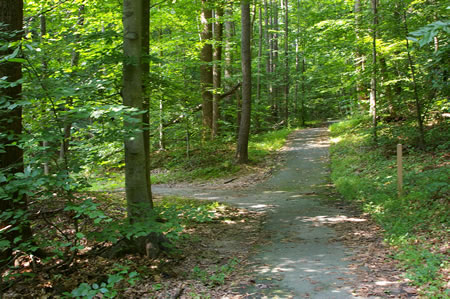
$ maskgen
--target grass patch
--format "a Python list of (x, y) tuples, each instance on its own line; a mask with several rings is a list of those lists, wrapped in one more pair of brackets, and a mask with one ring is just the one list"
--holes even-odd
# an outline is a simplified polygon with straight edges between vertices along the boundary
[(257, 163), (263, 161), (264, 158), (270, 154), (282, 148), (286, 141), (287, 136), (295, 129), (286, 128), (280, 130), (268, 132), (263, 134), (254, 135), (251, 139), (249, 143), (249, 156), (251, 160)]
[[(188, 156), (184, 147), (174, 147), (169, 150), (152, 152), (151, 162), (152, 174), (151, 176), (152, 184), (161, 184), (179, 182), (205, 181), (227, 177), (237, 174), (243, 166), (235, 164), (235, 143), (219, 141), (210, 141), (204, 144), (191, 149)], [(276, 131), (272, 131), (261, 134), (253, 135), (249, 143), (249, 157), (252, 165), (263, 163), (269, 155), (282, 148), (286, 141), (287, 136), (295, 129), (289, 128), (284, 128)], [(121, 189), (125, 187), (124, 171), (120, 169), (114, 169), (114, 171), (97, 172), (88, 179), (90, 186), (87, 191), (100, 191)]]
[[(412, 144), (415, 137), (410, 130), (392, 124), (380, 127), (379, 145), (372, 144), (370, 123), (367, 119), (359, 118), (331, 125), (333, 145), (331, 149), (332, 161), (332, 179), (338, 191), (348, 200), (355, 201), (385, 229), (385, 240), (397, 249), (395, 257), (401, 262), (413, 284), (420, 287), (424, 295), (433, 298), (442, 298), (446, 293), (445, 270), (448, 265), (448, 258), (444, 254), (448, 249), (448, 240), (446, 234), (448, 229), (449, 209), (448, 200), (450, 191), (448, 181), (450, 174), (448, 150), (448, 144), (431, 144), (427, 152), (417, 151)], [(395, 143), (402, 143), (406, 144), (403, 162), (404, 168), (404, 197), (397, 198)], [(445, 128), (434, 127), (427, 130), (427, 140), (433, 140), (432, 134), (445, 131)]]
[[(152, 154), (152, 184), (180, 182), (206, 181), (235, 175), (243, 168), (239, 165), (235, 164), (235, 154), (236, 146), (234, 142), (224, 142), (220, 140), (216, 141), (210, 141), (191, 150), (188, 157), (185, 148), (175, 148), (165, 151), (159, 151)], [(252, 136), (249, 142), (249, 157), (252, 164), (257, 164), (263, 162), (267, 156), (281, 148), (284, 144), (288, 135), (294, 129), (286, 129), (288, 128)]]

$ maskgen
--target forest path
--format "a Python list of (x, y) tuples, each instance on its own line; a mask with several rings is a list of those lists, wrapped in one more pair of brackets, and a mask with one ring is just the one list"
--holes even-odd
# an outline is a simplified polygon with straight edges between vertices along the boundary
[(239, 291), (248, 298), (356, 298), (351, 293), (352, 280), (356, 279), (351, 272), (349, 257), (354, 253), (334, 238), (338, 235), (327, 223), (332, 223), (345, 216), (345, 211), (327, 204), (323, 200), (328, 196), (327, 187), (329, 180), (329, 145), (327, 128), (312, 128), (294, 131), (285, 147), (285, 160), (273, 176), (264, 182), (244, 190), (216, 190), (184, 188), (153, 187), (153, 193), (163, 195), (176, 195), (223, 202), (252, 210), (267, 211), (267, 216), (263, 228), (263, 240), (252, 259), (256, 278), (251, 286), (243, 286)]

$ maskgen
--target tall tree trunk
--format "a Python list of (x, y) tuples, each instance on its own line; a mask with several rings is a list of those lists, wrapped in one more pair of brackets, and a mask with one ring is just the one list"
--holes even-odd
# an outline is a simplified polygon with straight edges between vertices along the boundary
[(362, 73), (364, 69), (364, 57), (360, 48), (359, 43), (361, 32), (360, 25), (361, 27), (361, 0), (355, 0), (354, 6), (355, 20), (356, 47), (355, 55), (356, 61), (356, 86), (357, 102), (358, 106), (362, 107), (362, 104), (365, 102), (366, 98), (364, 91), (362, 80)]
[(306, 97), (306, 87), (305, 80), (306, 62), (304, 57), (304, 53), (302, 53), (302, 64), (301, 75), (302, 79), (301, 83), (302, 87), (301, 106), (301, 124), (302, 126), (305, 125), (306, 115), (305, 101)]
[[(44, 43), (44, 37), (47, 33), (47, 29), (46, 16), (41, 14), (40, 19), (40, 43)], [(46, 158), (46, 159), (43, 164), (43, 171), (44, 175), (49, 175), (50, 171), (49, 162), (48, 163), (47, 153), (47, 149), (49, 146), (48, 140), (44, 140), (42, 143), (43, 148), (44, 146), (44, 151)], [(47, 78), (48, 66), (47, 58), (43, 55), (42, 62), (42, 71), (44, 79)]]
[(250, 0), (241, 0), (241, 22), (242, 26), (241, 45), (241, 49), (242, 81), (242, 114), (239, 132), (236, 156), (237, 163), (248, 163), (248, 146), (251, 115), (251, 46), (250, 48), (251, 36), (250, 11)]
[(214, 59), (213, 74), (213, 85), (214, 89), (213, 100), (212, 123), (212, 138), (214, 139), (218, 133), (219, 127), (218, 122), (220, 115), (219, 103), (221, 96), (222, 79), (221, 81), (222, 69), (221, 65), (222, 63), (222, 53), (223, 31), (223, 17), (224, 11), (222, 6), (218, 3), (216, 10), (216, 20), (214, 28), (214, 38), (215, 44), (213, 59)]
[(372, 12), (373, 16), (372, 29), (372, 72), (371, 84), (370, 99), (369, 98), (370, 106), (370, 114), (372, 117), (373, 134), (373, 138), (374, 142), (377, 142), (377, 54), (376, 45), (377, 35), (378, 19), (378, 15), (377, 0), (371, 0)]
[[(147, 165), (148, 161), (147, 149), (145, 144), (147, 139), (144, 128), (144, 119), (143, 115), (132, 116), (136, 118), (137, 122), (125, 120), (125, 127), (138, 129), (125, 138), (125, 185), (127, 201), (128, 217), (131, 223), (145, 220), (152, 209), (151, 189)], [(132, 108), (136, 108), (141, 111), (145, 109), (143, 85), (144, 81), (143, 56), (143, 48), (145, 38), (143, 32), (149, 28), (144, 28), (148, 23), (143, 20), (144, 1), (139, 1), (125, 0), (123, 3), (123, 16), (124, 36), (123, 45), (125, 60), (123, 68), (123, 97), (124, 105)]]
[(272, 47), (271, 46), (271, 36), (269, 24), (270, 24), (270, 17), (268, 1), (264, 0), (264, 16), (265, 20), (264, 21), (265, 31), (266, 51), (266, 76), (267, 88), (266, 86), (268, 102), (272, 110), (273, 104), (272, 90), (271, 69), (271, 56), (272, 52), (271, 51)]
[[(262, 11), (262, 7), (260, 4), (259, 8), (258, 39), (258, 49), (257, 70), (257, 83), (256, 87), (257, 87), (255, 105), (257, 108), (260, 102), (261, 104), (261, 79), (262, 75), (263, 43), (263, 34), (264, 36), (263, 28), (263, 24), (262, 22), (263, 18)], [(257, 130), (259, 131), (260, 127), (259, 115), (257, 113), (256, 116), (255, 121)]]
[(203, 137), (207, 138), (211, 137), (213, 116), (213, 95), (212, 91), (213, 85), (213, 68), (211, 64), (213, 57), (213, 53), (211, 41), (212, 39), (212, 24), (210, 21), (212, 17), (211, 2), (210, 0), (202, 0), (202, 5), (201, 22), (202, 26), (201, 39), (203, 44), (200, 56), (202, 63), (200, 67), (200, 76), (202, 95), (202, 110), (203, 116), (202, 120), (203, 126)]
[[(297, 10), (297, 25), (296, 39), (296, 43), (295, 70), (296, 76), (298, 79), (298, 75), (300, 71), (300, 48), (299, 50), (301, 39), (301, 33), (300, 35), (301, 25), (300, 21), (301, 19), (301, 7), (300, 0), (297, 0), (296, 6)], [(299, 81), (297, 78), (295, 81), (295, 95), (294, 112), (296, 119), (298, 116), (298, 110), (299, 112), (298, 103), (299, 85)]]
[(284, 0), (285, 12), (285, 39), (284, 43), (285, 65), (285, 79), (284, 86), (285, 108), (285, 114), (284, 112), (285, 120), (285, 126), (289, 125), (288, 124), (289, 114), (289, 29), (288, 25), (289, 23), (289, 19), (288, 0)]
[[(295, 69), (296, 77), (299, 72), (300, 68), (299, 58), (299, 42), (298, 37), (295, 42)], [(298, 81), (300, 80), (295, 80), (294, 99), (294, 114), (296, 118), (298, 115), (298, 93), (299, 85)]]
[(407, 16), (406, 8), (403, 12), (403, 17), (405, 33), (406, 47), (408, 58), (409, 66), (411, 73), (411, 77), (413, 84), (413, 88), (415, 101), (417, 122), (419, 130), (419, 137), (418, 144), (419, 148), (424, 149), (425, 143), (424, 132), (423, 127), (422, 108), (419, 97), (417, 87), (414, 64), (410, 51), (409, 46), (408, 33)]
[[(163, 117), (164, 113), (164, 94), (159, 94), (159, 124), (158, 129), (159, 133), (159, 137), (158, 141), (160, 150), (165, 150), (165, 146), (164, 125), (164, 121)], [(161, 40), (163, 32), (161, 26), (158, 30), (158, 41), (161, 46)], [(163, 52), (161, 48), (160, 53), (159, 52), (160, 57), (163, 57)], [(163, 78), (163, 74), (161, 72), (160, 76), (160, 80), (164, 79)], [(161, 68), (163, 64), (159, 63), (159, 67)]]
[(142, 99), (143, 103), (142, 107), (144, 111), (143, 118), (143, 137), (145, 160), (145, 167), (147, 191), (147, 197), (148, 205), (153, 209), (153, 205), (151, 189), (150, 166), (150, 110), (150, 92), (149, 88), (150, 84), (150, 62), (149, 58), (150, 44), (150, 0), (142, 0), (142, 8), (141, 15), (142, 13), (141, 33), (142, 37), (141, 44), (142, 51), (141, 55), (142, 59), (141, 61), (142, 75), (142, 89), (143, 97)]
[[(274, 29), (273, 38), (273, 60), (272, 62), (273, 78), (277, 79), (279, 74), (279, 67), (278, 63), (279, 51), (278, 39), (279, 35), (278, 33), (279, 29), (278, 14), (278, 5), (277, 0), (273, 4), (273, 31)], [(277, 122), (279, 119), (280, 108), (279, 101), (279, 85), (275, 80), (274, 87), (274, 117)]]
[[(234, 71), (233, 68), (233, 49), (232, 45), (235, 34), (235, 25), (233, 20), (232, 22), (233, 10), (233, 5), (228, 1), (225, 11), (225, 18), (226, 20), (224, 24), (225, 37), (226, 37), (225, 41), (224, 66), (224, 86), (228, 89), (232, 87), (232, 75)], [(236, 137), (239, 131), (240, 117), (240, 100), (239, 91), (235, 91), (234, 95), (236, 107), (236, 118), (227, 114), (226, 116), (228, 121), (236, 124)], [(228, 96), (233, 98), (233, 92)]]
[[(9, 178), (24, 171), (23, 151), (19, 142), (22, 131), (22, 106), (18, 103), (21, 99), (22, 85), (18, 84), (12, 87), (0, 88), (0, 97), (6, 99), (10, 104), (11, 109), (3, 105), (0, 109), (0, 132), (5, 133), (0, 135), (0, 171)], [(18, 212), (26, 210), (27, 206), (27, 199), (25, 195), (20, 192), (22, 190), (15, 190), (0, 199), (0, 210), (1, 216), (0, 229), (1, 233), (0, 238), (9, 242), (9, 248), (5, 250), (0, 251), (0, 264), (4, 264), (7, 260), (11, 258), (12, 250), (15, 238), (21, 237), (20, 242), (25, 242), (31, 238), (31, 230), (28, 221), (22, 217), (16, 218)], [(20, 40), (21, 36), (23, 16), (23, 0), (0, 0), (0, 23), (6, 24), (5, 30), (8, 34), (9, 42)], [(17, 62), (0, 63), (0, 78), (6, 78), (6, 83), (18, 82), (22, 77), (21, 64)], [(12, 49), (0, 51), (0, 55), (7, 55), (12, 53)], [(0, 187), (6, 183), (1, 182)], [(12, 216), (6, 215), (12, 212)], [(15, 103), (16, 107), (12, 108)]]
[[(225, 10), (226, 21), (225, 21), (224, 25), (226, 41), (225, 44), (225, 52), (224, 57), (225, 55), (224, 75), (224, 79), (226, 80), (230, 80), (232, 75), (232, 62), (233, 58), (232, 51), (232, 40), (234, 35), (234, 31), (233, 27), (234, 27), (233, 21), (229, 21), (231, 20), (233, 14), (232, 7), (230, 4)], [(228, 84), (227, 86), (228, 88), (232, 85)]]

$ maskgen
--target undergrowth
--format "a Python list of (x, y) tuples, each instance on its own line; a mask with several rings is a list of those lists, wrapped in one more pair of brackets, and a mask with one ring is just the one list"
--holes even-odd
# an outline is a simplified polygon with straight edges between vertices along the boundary
[[(40, 291), (39, 297), (88, 298), (113, 298), (124, 292), (138, 281), (160, 274), (160, 262), (169, 259), (176, 259), (182, 250), (176, 248), (181, 240), (196, 236), (192, 231), (197, 225), (220, 221), (229, 214), (234, 213), (230, 208), (217, 202), (205, 201), (170, 196), (154, 199), (154, 214), (159, 220), (150, 219), (146, 222), (129, 225), (124, 215), (125, 203), (120, 193), (92, 193), (88, 194), (77, 194), (75, 202), (62, 209), (57, 209), (58, 213), (48, 215), (44, 218), (35, 220), (33, 230), (43, 232), (42, 238), (36, 239), (41, 248), (45, 248), (47, 255), (44, 260), (22, 253), (14, 264), (2, 269), (2, 280), (0, 284), (0, 296), (7, 289), (6, 297), (20, 298), (15, 295), (20, 293), (24, 297), (35, 297), (44, 282), (46, 287)], [(120, 257), (101, 256), (105, 249), (125, 238), (129, 239), (151, 233), (156, 231), (161, 233), (172, 243), (160, 259), (152, 259), (136, 254), (135, 258), (130, 256)], [(55, 208), (55, 200), (60, 205), (64, 203), (55, 199), (41, 203), (40, 210), (50, 210)], [(60, 269), (56, 265), (65, 263), (65, 256), (74, 253), (71, 263)], [(223, 280), (234, 270), (225, 267), (218, 277)], [(77, 220), (76, 231), (71, 228), (73, 219)], [(189, 234), (185, 228), (190, 228)], [(90, 273), (86, 277), (83, 273)], [(26, 288), (33, 285), (32, 289)]]
[[(448, 124), (442, 124), (427, 128), (426, 137), (429, 146), (426, 151), (418, 151), (414, 145), (417, 136), (410, 127), (397, 124), (381, 125), (379, 129), (379, 142), (375, 145), (372, 140), (370, 122), (362, 117), (331, 125), (333, 144), (331, 149), (332, 161), (332, 179), (338, 191), (348, 200), (355, 201), (385, 229), (385, 241), (396, 249), (395, 259), (400, 261), (412, 283), (420, 288), (424, 295), (431, 298), (442, 298), (450, 294), (445, 294), (448, 264), (448, 231), (449, 207), (448, 200), (450, 191), (448, 181), (450, 174), (448, 149), (449, 131)], [(405, 148), (403, 160), (404, 176), (404, 191), (402, 197), (397, 195), (396, 143), (403, 143)]]
[[(160, 184), (165, 183), (203, 181), (231, 176), (241, 171), (242, 166), (235, 163), (235, 152), (236, 148), (234, 140), (227, 142), (223, 140), (205, 142), (197, 145), (193, 144), (187, 153), (185, 145), (174, 145), (164, 150), (159, 150), (152, 153), (151, 158), (151, 163), (152, 173), (151, 178), (152, 184)], [(285, 128), (276, 131), (272, 131), (261, 134), (253, 135), (249, 142), (249, 156), (251, 165), (256, 165), (264, 162), (268, 155), (280, 149), (284, 144), (288, 135), (293, 129), (289, 128)], [(96, 175), (90, 175), (89, 181), (91, 186), (88, 190), (97, 191), (124, 188), (124, 178), (122, 169), (113, 169), (111, 170), (106, 170)]]

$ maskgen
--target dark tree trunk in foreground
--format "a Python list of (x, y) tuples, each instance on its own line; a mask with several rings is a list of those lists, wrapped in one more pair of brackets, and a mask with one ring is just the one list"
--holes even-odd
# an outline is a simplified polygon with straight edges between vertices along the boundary
[[(23, 151), (18, 145), (19, 140), (22, 132), (22, 108), (19, 104), (16, 108), (10, 109), (8, 107), (0, 109), (0, 172), (9, 178), (16, 173), (23, 172), (24, 168), (23, 161)], [(0, 225), (1, 234), (0, 239), (5, 240), (10, 242), (9, 248), (0, 252), (0, 264), (11, 257), (14, 239), (21, 236), (21, 242), (25, 241), (31, 237), (31, 232), (29, 224), (21, 216), (18, 220), (13, 218), (18, 211), (27, 209), (27, 199), (25, 195), (19, 194), (20, 189), (5, 196), (0, 197), (0, 211), (2, 214)], [(10, 42), (21, 39), (21, 34), (16, 32), (22, 30), (23, 10), (23, 0), (0, 0), (0, 22), (7, 25), (1, 30), (10, 35), (7, 38)], [(0, 63), (0, 78), (6, 77), (6, 82), (16, 82), (22, 78), (21, 64), (17, 62)], [(12, 106), (21, 99), (22, 86), (19, 84), (13, 87), (5, 88), (0, 88), (0, 97), (7, 100)], [(0, 51), (1, 56), (11, 54), (12, 50)], [(5, 216), (4, 212), (11, 212), (15, 215), (9, 216)]]
[(251, 36), (250, 13), (250, 5), (248, 0), (241, 2), (241, 16), (242, 32), (241, 43), (242, 77), (243, 75), (242, 84), (242, 106), (241, 119), (239, 131), (236, 157), (237, 163), (248, 163), (248, 144), (250, 127), (251, 111), (251, 50), (250, 46)]
[(151, 190), (150, 171), (150, 131), (149, 133), (150, 119), (149, 111), (150, 93), (149, 89), (150, 81), (149, 48), (150, 50), (149, 41), (150, 35), (149, 31), (150, 27), (150, 0), (142, 0), (142, 12), (141, 10), (142, 18), (141, 30), (142, 38), (141, 42), (142, 44), (142, 58), (141, 62), (142, 66), (142, 81), (143, 103), (143, 109), (145, 112), (143, 116), (143, 138), (145, 155), (146, 179), (148, 185), (147, 189), (150, 205), (153, 206)]
[[(147, 167), (148, 159), (144, 129), (144, 116), (141, 114), (133, 117), (137, 119), (137, 123), (131, 122), (125, 120), (125, 127), (139, 129), (139, 131), (135, 130), (132, 136), (127, 136), (125, 140), (125, 183), (127, 202), (128, 216), (131, 223), (145, 220), (147, 215), (152, 210), (151, 187), (148, 178)], [(144, 102), (143, 81), (144, 83), (143, 73), (144, 73), (142, 60), (143, 48), (143, 20), (142, 16), (143, 6), (143, 1), (137, 1), (125, 0), (123, 8), (124, 42), (123, 46), (125, 59), (123, 71), (123, 100), (125, 106), (139, 109), (141, 112), (145, 107)]]
[(203, 134), (204, 138), (209, 138), (210, 135), (211, 137), (213, 113), (213, 96), (212, 92), (213, 84), (213, 68), (211, 64), (213, 57), (213, 51), (211, 42), (212, 36), (212, 25), (210, 21), (212, 17), (211, 2), (208, 0), (202, 0), (202, 5), (201, 22), (202, 26), (201, 39), (203, 46), (200, 55), (200, 59), (202, 63), (200, 67), (200, 78), (202, 94), (202, 108), (203, 116), (202, 120), (203, 124)]

